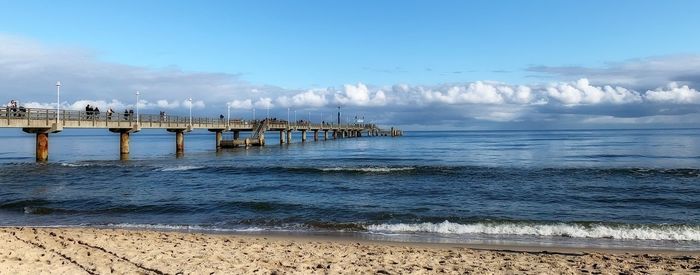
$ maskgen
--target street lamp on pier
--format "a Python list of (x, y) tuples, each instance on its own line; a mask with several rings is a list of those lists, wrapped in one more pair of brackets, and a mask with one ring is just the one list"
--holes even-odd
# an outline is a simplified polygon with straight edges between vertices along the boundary
[(227, 128), (230, 128), (230, 113), (231, 103), (227, 103), (227, 124), (226, 122)]
[(136, 122), (138, 125), (139, 121), (139, 100), (140, 92), (138, 91), (136, 91)]
[(56, 114), (56, 118), (57, 128), (60, 123), (60, 92), (61, 82), (59, 81), (56, 82), (57, 94), (57, 101)]
[(191, 128), (192, 125), (192, 99), (191, 97), (187, 99), (189, 102), (189, 124)]

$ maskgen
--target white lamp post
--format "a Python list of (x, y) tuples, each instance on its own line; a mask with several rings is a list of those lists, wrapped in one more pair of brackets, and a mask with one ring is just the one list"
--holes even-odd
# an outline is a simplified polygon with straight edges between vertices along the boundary
[(294, 110), (294, 118), (295, 124), (298, 120), (297, 119), (296, 110)]
[(57, 127), (60, 123), (60, 92), (61, 82), (59, 81), (56, 82), (57, 92), (57, 102), (56, 113)]
[(138, 91), (136, 91), (136, 122), (138, 125), (139, 121), (139, 100), (140, 92)]
[(227, 124), (226, 122), (227, 128), (230, 128), (230, 110), (231, 104), (229, 103), (227, 103)]
[(189, 102), (189, 125), (192, 126), (192, 99), (191, 97), (187, 99)]
[(287, 115), (287, 124), (289, 124), (290, 116), (290, 109), (288, 106)]
[(255, 120), (255, 116), (256, 118), (255, 113), (255, 109), (253, 106), (252, 110), (253, 114), (253, 120)]

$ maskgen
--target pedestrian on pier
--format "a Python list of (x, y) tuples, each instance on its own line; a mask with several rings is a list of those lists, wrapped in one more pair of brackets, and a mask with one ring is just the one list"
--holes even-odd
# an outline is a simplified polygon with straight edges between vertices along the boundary
[(128, 120), (129, 116), (129, 112), (128, 109), (125, 109), (124, 112), (123, 117), (124, 115), (124, 120)]
[(99, 117), (100, 112), (98, 107), (96, 106), (93, 111), (94, 118), (95, 117)]
[(85, 108), (86, 116), (87, 119), (90, 119), (93, 111), (92, 107), (88, 104)]
[(112, 119), (112, 116), (114, 112), (111, 107), (109, 107), (106, 113), (107, 115), (107, 119), (110, 120)]
[(224, 119), (224, 115), (222, 114), (221, 113), (219, 119), (220, 117), (220, 121), (223, 121)]

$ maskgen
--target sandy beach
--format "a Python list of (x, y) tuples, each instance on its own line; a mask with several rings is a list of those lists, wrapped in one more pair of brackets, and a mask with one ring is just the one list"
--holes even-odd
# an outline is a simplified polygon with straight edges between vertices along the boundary
[(638, 251), (567, 249), (547, 249), (508, 247), (479, 247), (460, 245), (375, 242), (327, 237), (260, 236), (112, 229), (78, 228), (0, 228), (0, 274), (109, 274), (113, 273), (144, 274), (398, 274), (462, 274), (466, 273), (481, 274), (621, 274), (700, 273), (700, 256), (698, 252)]

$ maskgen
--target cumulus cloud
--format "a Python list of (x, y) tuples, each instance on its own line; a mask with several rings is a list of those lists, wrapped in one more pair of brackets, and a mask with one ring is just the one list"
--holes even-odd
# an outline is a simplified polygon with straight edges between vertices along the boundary
[(679, 104), (700, 104), (700, 92), (694, 89), (690, 88), (686, 85), (680, 86), (676, 83), (672, 82), (664, 89), (658, 89), (646, 92), (646, 99), (652, 102), (674, 103)]
[(358, 106), (382, 106), (387, 104), (387, 98), (383, 90), (379, 90), (372, 92), (364, 83), (359, 83), (356, 85), (352, 85), (348, 84), (344, 85), (344, 89), (341, 91), (336, 91), (334, 97), (336, 104)]
[(608, 85), (601, 87), (592, 86), (588, 79), (580, 79), (573, 83), (566, 83), (550, 84), (546, 89), (548, 97), (567, 105), (596, 104), (604, 103), (619, 104), (638, 102), (642, 101), (640, 94), (622, 87), (613, 87)]

